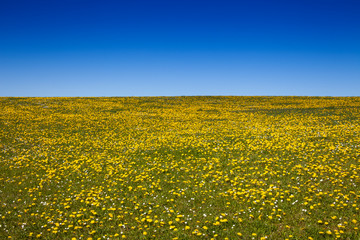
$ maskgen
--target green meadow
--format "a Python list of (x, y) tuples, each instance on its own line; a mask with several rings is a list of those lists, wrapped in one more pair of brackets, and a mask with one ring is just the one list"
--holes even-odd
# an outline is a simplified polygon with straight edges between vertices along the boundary
[(0, 98), (0, 239), (86, 239), (266, 239), (360, 239), (360, 97), (217, 97), (205, 96), (201, 97), (141, 97), (95, 98)]

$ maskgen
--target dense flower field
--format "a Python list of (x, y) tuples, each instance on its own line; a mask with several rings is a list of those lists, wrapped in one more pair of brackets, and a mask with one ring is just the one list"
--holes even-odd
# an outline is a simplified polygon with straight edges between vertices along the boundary
[(360, 222), (360, 98), (286, 97), (131, 97), (125, 98), (0, 98), (0, 239), (240, 239), (359, 239)]

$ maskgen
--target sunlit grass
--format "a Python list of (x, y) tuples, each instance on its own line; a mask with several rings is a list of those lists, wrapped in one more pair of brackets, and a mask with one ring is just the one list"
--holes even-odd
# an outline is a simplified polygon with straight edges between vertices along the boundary
[(358, 239), (360, 224), (360, 98), (258, 97), (146, 97), (140, 98), (0, 98), (0, 239), (225, 239)]

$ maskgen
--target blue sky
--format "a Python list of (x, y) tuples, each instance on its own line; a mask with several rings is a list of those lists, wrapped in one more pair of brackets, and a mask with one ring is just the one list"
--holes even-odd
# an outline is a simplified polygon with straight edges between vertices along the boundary
[(355, 0), (243, 1), (197, 1), (193, 0), (171, 1), (101, 1), (71, 0), (33, 1), (1, 0), (0, 7), (0, 96), (171, 96), (194, 95), (253, 95), (360, 96), (360, 1)]

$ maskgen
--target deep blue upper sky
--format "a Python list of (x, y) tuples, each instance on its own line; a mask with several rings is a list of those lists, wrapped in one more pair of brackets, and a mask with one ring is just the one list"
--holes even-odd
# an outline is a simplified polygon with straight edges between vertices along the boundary
[(139, 96), (204, 95), (298, 95), (321, 96), (360, 96), (360, 1), (356, 0), (242, 1), (196, 1), (192, 0), (170, 1), (118, 1), (54, 0), (32, 1), (0, 0), (0, 96)]

